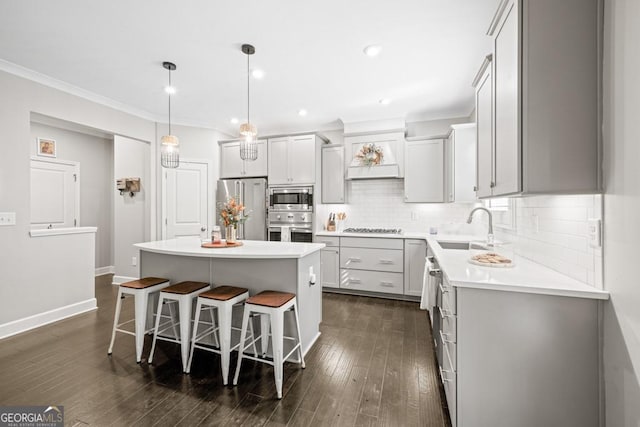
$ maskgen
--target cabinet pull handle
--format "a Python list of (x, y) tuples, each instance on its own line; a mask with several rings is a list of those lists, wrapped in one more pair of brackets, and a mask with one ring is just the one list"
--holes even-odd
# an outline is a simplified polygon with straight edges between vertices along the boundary
[(493, 188), (496, 186), (496, 183), (492, 181), (490, 184), (490, 187)]
[(439, 370), (441, 378), (443, 382), (450, 382), (453, 380), (446, 378), (445, 373), (449, 373), (450, 371), (445, 370), (441, 367), (439, 365)]
[(427, 259), (429, 262), (434, 263), (435, 261), (435, 257), (433, 256), (428, 256)]
[(433, 269), (429, 271), (429, 275), (435, 277), (439, 277), (441, 275), (442, 271), (439, 269)]
[(442, 294), (444, 294), (450, 292), (450, 291), (444, 288), (442, 284), (443, 283), (439, 283), (439, 288)]
[(476, 186), (474, 186), (473, 189), (474, 192), (477, 192), (478, 191), (478, 187)]
[(442, 342), (447, 343), (455, 344), (457, 342), (450, 340), (446, 339), (447, 336), (451, 334), (446, 334), (441, 331), (439, 331), (441, 340)]
[(380, 284), (380, 286), (385, 287), (393, 287), (393, 283), (391, 282), (385, 281), (381, 281)]
[(348, 257), (348, 262), (360, 262), (362, 261), (361, 258), (351, 257), (349, 259)]
[(438, 309), (441, 317), (444, 318), (448, 318), (455, 317), (450, 313), (449, 313), (445, 310), (444, 310), (439, 306), (438, 305)]
[(380, 259), (379, 262), (381, 264), (394, 264), (393, 260), (385, 259)]
[(360, 279), (349, 279), (349, 282), (352, 283), (358, 284), (362, 282), (361, 281)]

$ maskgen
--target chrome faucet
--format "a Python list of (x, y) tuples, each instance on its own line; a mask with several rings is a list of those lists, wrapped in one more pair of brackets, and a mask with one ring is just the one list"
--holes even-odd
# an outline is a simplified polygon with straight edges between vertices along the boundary
[(494, 242), (493, 227), (492, 215), (491, 211), (484, 207), (475, 207), (470, 213), (468, 217), (467, 222), (469, 224), (471, 224), (473, 217), (474, 213), (479, 210), (481, 210), (487, 212), (488, 216), (488, 228), (487, 243), (492, 246)]

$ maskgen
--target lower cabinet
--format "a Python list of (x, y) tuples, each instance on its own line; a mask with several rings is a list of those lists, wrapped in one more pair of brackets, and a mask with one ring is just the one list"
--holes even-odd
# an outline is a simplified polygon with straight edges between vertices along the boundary
[(546, 425), (589, 427), (598, 427), (600, 418), (599, 369), (599, 301), (583, 298), (480, 289), (450, 286), (444, 270), (435, 310), (434, 334), (438, 352), (438, 364), (453, 427), (494, 426), (536, 427)]
[(378, 271), (359, 270), (342, 268), (340, 271), (340, 288), (371, 292), (397, 294), (403, 295), (403, 273), (382, 272)]
[(427, 251), (427, 245), (424, 240), (414, 239), (404, 241), (404, 295), (420, 297), (422, 293), (422, 290)]
[(339, 248), (329, 247), (321, 250), (322, 287), (327, 288), (339, 288), (340, 286), (339, 272), (340, 252)]

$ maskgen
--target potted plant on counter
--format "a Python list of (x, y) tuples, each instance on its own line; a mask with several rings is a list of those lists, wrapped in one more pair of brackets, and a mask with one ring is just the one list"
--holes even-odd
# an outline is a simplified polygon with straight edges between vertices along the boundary
[(242, 203), (238, 203), (235, 198), (232, 197), (220, 206), (220, 216), (225, 229), (226, 243), (231, 244), (236, 243), (237, 239), (237, 234), (238, 224), (239, 224), (247, 220), (249, 216), (245, 211), (245, 207)]

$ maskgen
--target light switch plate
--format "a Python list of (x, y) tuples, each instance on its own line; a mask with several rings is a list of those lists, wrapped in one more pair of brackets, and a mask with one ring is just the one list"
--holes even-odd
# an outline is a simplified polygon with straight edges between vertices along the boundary
[(588, 219), (588, 230), (589, 246), (594, 248), (598, 248), (602, 246), (601, 237), (602, 233), (601, 228), (601, 219)]
[(16, 225), (16, 213), (14, 212), (1, 212), (0, 215), (0, 226), (9, 226)]

